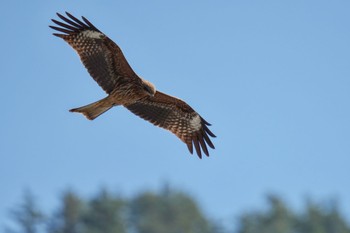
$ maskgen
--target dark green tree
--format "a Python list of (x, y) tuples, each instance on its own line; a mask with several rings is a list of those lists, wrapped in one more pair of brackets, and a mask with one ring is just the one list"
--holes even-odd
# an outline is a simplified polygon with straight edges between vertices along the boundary
[(314, 203), (310, 201), (307, 201), (304, 213), (299, 216), (297, 221), (298, 223), (298, 230), (303, 233), (309, 233), (307, 232), (316, 233), (350, 233), (350, 229), (345, 220), (341, 216), (335, 201), (329, 202), (328, 205), (319, 205)]
[(84, 228), (84, 233), (125, 233), (126, 231), (125, 203), (123, 199), (114, 196), (109, 193), (106, 189), (102, 189), (96, 197), (91, 200), (88, 204), (88, 208), (83, 218)]
[[(37, 233), (41, 232), (56, 233), (223, 233), (228, 231), (217, 223), (208, 220), (198, 206), (194, 199), (185, 193), (171, 189), (167, 185), (159, 192), (144, 192), (131, 199), (125, 199), (111, 193), (104, 188), (94, 197), (87, 200), (81, 198), (71, 190), (63, 193), (59, 208), (49, 217), (45, 217), (36, 205), (33, 195), (29, 191), (25, 192), (23, 202), (11, 211), (11, 217), (18, 227), (14, 229), (10, 228), (5, 229), (6, 233)], [(324, 204), (317, 204), (307, 200), (303, 211), (297, 213), (291, 209), (278, 197), (270, 194), (267, 198), (267, 208), (260, 210), (252, 210), (239, 216), (238, 229), (230, 232), (245, 233), (350, 233), (350, 226), (339, 210), (338, 206), (335, 201)]]
[(337, 202), (331, 202), (330, 208), (327, 214), (325, 221), (325, 228), (327, 233), (350, 233), (350, 227), (342, 216), (338, 208), (338, 205), (335, 203)]
[(339, 212), (337, 207), (334, 203), (328, 206), (315, 204), (311, 202), (307, 202), (303, 213), (297, 213), (288, 208), (280, 198), (270, 195), (268, 198), (268, 208), (264, 211), (254, 211), (241, 215), (239, 219), (239, 223), (238, 232), (241, 233), (350, 233), (350, 229), (349, 226)]
[(26, 190), (24, 193), (24, 198), (22, 203), (17, 207), (10, 211), (10, 214), (15, 223), (17, 223), (18, 227), (19, 230), (7, 229), (7, 232), (11, 232), (32, 233), (36, 233), (43, 223), (45, 218), (43, 213), (38, 208), (34, 197), (30, 191)]
[(203, 215), (198, 206), (192, 198), (182, 192), (178, 192), (165, 188), (161, 193), (157, 194), (148, 192), (140, 195), (131, 201), (130, 206), (130, 220), (134, 231), (138, 233), (208, 233), (212, 231), (211, 225)]
[(72, 191), (66, 191), (62, 196), (61, 202), (61, 206), (57, 212), (52, 217), (48, 224), (48, 233), (82, 233), (82, 217), (84, 209), (84, 204), (80, 197)]
[(238, 233), (243, 233), (291, 233), (295, 223), (293, 215), (281, 200), (277, 197), (273, 195), (269, 195), (267, 198), (268, 203), (268, 207), (266, 211), (260, 212), (262, 211), (255, 211), (250, 213), (244, 214), (240, 217)]

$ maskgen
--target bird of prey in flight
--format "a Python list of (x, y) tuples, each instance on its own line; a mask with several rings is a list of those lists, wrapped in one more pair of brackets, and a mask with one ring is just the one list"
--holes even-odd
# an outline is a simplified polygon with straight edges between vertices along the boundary
[(83, 16), (81, 21), (66, 11), (66, 16), (57, 13), (57, 15), (62, 21), (51, 19), (57, 26), (49, 26), (60, 33), (52, 33), (67, 42), (78, 54), (82, 62), (92, 77), (108, 95), (104, 98), (88, 105), (72, 109), (69, 111), (81, 113), (91, 121), (114, 106), (122, 105), (133, 113), (157, 126), (161, 127), (172, 132), (186, 144), (191, 154), (193, 153), (193, 145), (200, 159), (203, 151), (205, 155), (209, 156), (207, 145), (214, 149), (214, 146), (209, 137), (216, 137), (207, 127), (211, 125), (206, 121), (184, 101), (156, 90), (155, 86), (150, 82), (139, 77), (131, 68), (118, 45), (109, 38)]

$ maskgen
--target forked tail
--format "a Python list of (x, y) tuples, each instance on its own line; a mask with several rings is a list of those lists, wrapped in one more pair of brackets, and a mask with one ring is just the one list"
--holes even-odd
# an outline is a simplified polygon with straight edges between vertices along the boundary
[(105, 98), (100, 100), (82, 107), (76, 108), (69, 110), (71, 112), (75, 112), (82, 113), (87, 119), (92, 120), (93, 120), (108, 110), (114, 106), (108, 99), (109, 95)]

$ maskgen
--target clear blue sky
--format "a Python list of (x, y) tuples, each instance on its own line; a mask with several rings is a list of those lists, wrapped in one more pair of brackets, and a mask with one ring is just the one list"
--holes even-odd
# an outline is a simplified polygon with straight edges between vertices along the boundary
[[(0, 95), (1, 99), (0, 132), (0, 225), (7, 219), (9, 209), (19, 202), (24, 188), (30, 188), (40, 200), (40, 206), (49, 211), (56, 206), (60, 193), (69, 186), (88, 197), (103, 185), (128, 197), (148, 188), (156, 191), (165, 181), (192, 194), (210, 216), (225, 221), (233, 220), (238, 212), (263, 205), (264, 195), (270, 192), (278, 193), (296, 209), (307, 195), (319, 201), (333, 197), (338, 198), (343, 212), (350, 215), (350, 1), (344, 1), (209, 1), (103, 1), (5, 1), (0, 18), (1, 74)], [(184, 99), (214, 126), (210, 127), (218, 137), (212, 141), (218, 149), (210, 151), (211, 157), (200, 160), (195, 156), (190, 156), (185, 145), (173, 135), (140, 119), (121, 107), (112, 109), (94, 121), (88, 121), (81, 115), (68, 112), (69, 108), (78, 107), (101, 98), (106, 95), (89, 76), (75, 52), (62, 40), (53, 36), (49, 25), (56, 12), (68, 11), (77, 16), (84, 15), (102, 31), (119, 44), (132, 67), (141, 76), (155, 84), (159, 90)]]

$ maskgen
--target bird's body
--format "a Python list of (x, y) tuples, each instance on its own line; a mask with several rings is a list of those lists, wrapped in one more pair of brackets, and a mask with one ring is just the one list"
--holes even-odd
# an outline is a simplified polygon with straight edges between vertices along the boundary
[(157, 91), (152, 83), (139, 77), (131, 68), (118, 45), (111, 40), (86, 19), (82, 16), (83, 22), (70, 14), (66, 13), (68, 18), (60, 14), (56, 15), (66, 23), (55, 20), (51, 20), (56, 24), (61, 27), (51, 26), (50, 27), (65, 34), (54, 33), (54, 35), (63, 39), (74, 48), (80, 57), (82, 62), (92, 77), (108, 95), (103, 99), (88, 105), (70, 110), (70, 111), (84, 114), (91, 121), (114, 106), (121, 105), (142, 118), (156, 125), (171, 131), (186, 143), (191, 153), (193, 152), (193, 144), (199, 157), (201, 157), (201, 148), (208, 157), (209, 155), (206, 145), (215, 148), (208, 136), (216, 137), (208, 128), (209, 123), (207, 122), (187, 104), (183, 101), (179, 99)]

